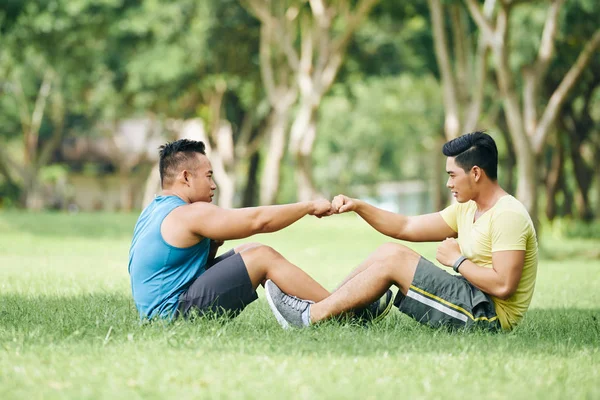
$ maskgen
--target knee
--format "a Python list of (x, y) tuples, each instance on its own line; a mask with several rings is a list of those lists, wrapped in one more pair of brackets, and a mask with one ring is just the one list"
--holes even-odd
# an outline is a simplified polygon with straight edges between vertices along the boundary
[(389, 258), (400, 257), (408, 251), (410, 250), (405, 246), (401, 244), (389, 242), (382, 245), (377, 248), (376, 253), (380, 258)]
[(389, 242), (382, 245), (376, 250), (376, 254), (378, 259), (383, 262), (382, 264), (386, 265), (390, 265), (401, 266), (406, 264), (406, 261), (413, 260), (418, 260), (419, 256), (416, 252), (409, 248), (401, 244)]
[(237, 253), (241, 253), (242, 252), (256, 247), (263, 246), (261, 243), (257, 242), (252, 242), (248, 243), (245, 243), (241, 245), (236, 247), (235, 250)]
[(281, 258), (283, 256), (270, 246), (269, 246), (258, 243), (256, 243), (256, 246), (246, 249), (241, 255), (246, 265), (253, 264), (263, 264), (272, 261), (277, 258)]

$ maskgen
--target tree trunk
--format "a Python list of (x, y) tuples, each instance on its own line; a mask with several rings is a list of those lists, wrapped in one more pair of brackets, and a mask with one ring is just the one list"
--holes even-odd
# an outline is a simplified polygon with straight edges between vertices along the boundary
[[(234, 199), (235, 193), (235, 178), (233, 174), (229, 173), (221, 173), (218, 177), (217, 202), (219, 207), (226, 208), (233, 208)], [(217, 168), (214, 169), (217, 171)], [(222, 171), (224, 172), (224, 168)]]
[(506, 144), (506, 148), (507, 150), (506, 154), (507, 158), (503, 164), (504, 168), (504, 172), (498, 175), (502, 178), (502, 185), (507, 192), (514, 195), (515, 193), (514, 170), (516, 163), (516, 156), (514, 150), (514, 146), (506, 125), (506, 122), (503, 117), (500, 123), (499, 121), (502, 136)]
[(275, 204), (277, 194), (279, 190), (281, 161), (284, 155), (286, 140), (286, 131), (288, 120), (288, 111), (278, 111), (274, 109), (267, 129), (268, 131), (269, 145), (265, 163), (262, 174), (260, 189), (260, 205), (267, 205)]
[(548, 220), (553, 221), (557, 214), (557, 206), (556, 197), (563, 180), (564, 162), (564, 149), (559, 138), (557, 138), (556, 148), (553, 154), (550, 167), (546, 179), (546, 208), (545, 212)]
[(519, 146), (516, 148), (517, 164), (518, 169), (517, 176), (518, 181), (517, 188), (517, 197), (524, 205), (528, 211), (534, 223), (537, 232), (539, 226), (537, 196), (538, 171), (537, 164), (537, 157), (529, 146)]
[(120, 210), (126, 212), (132, 211), (133, 206), (133, 196), (130, 178), (129, 175), (132, 171), (126, 168), (119, 170), (120, 194)]
[(246, 185), (244, 192), (242, 203), (242, 207), (251, 207), (256, 205), (257, 196), (258, 192), (258, 171), (260, 163), (260, 152), (255, 152), (251, 157), (249, 163)]
[(159, 163), (157, 162), (152, 168), (150, 173), (146, 181), (143, 199), (142, 209), (151, 203), (156, 196), (161, 192), (161, 185), (160, 178)]
[(292, 137), (294, 137), (294, 133), (300, 132), (304, 132), (301, 136), (299, 143), (292, 140), (291, 146), (296, 163), (295, 168), (295, 172), (297, 188), (297, 195), (298, 201), (308, 201), (313, 199), (318, 196), (318, 192), (315, 188), (312, 173), (312, 154), (315, 138), (316, 140), (316, 108), (306, 104), (301, 109), (292, 129)]
[(24, 175), (24, 183), (22, 195), (22, 203), (25, 208), (32, 211), (39, 211), (43, 209), (44, 203), (43, 188), (39, 179), (39, 169), (32, 167), (27, 168)]
[(564, 174), (562, 174), (561, 179), (559, 183), (559, 188), (563, 195), (563, 202), (562, 206), (559, 210), (558, 216), (563, 217), (573, 217), (573, 195), (570, 190), (566, 182)]
[(592, 183), (593, 173), (582, 158), (580, 154), (580, 143), (572, 137), (570, 145), (570, 154), (574, 169), (575, 180), (577, 184), (577, 188), (575, 198), (579, 217), (585, 221), (591, 221), (594, 217), (594, 213), (589, 200), (589, 191)]
[(229, 165), (227, 165), (222, 154), (217, 151), (213, 150), (208, 154), (214, 171), (215, 179), (217, 185), (216, 198), (218, 205), (223, 208), (232, 208), (233, 206), (235, 191), (235, 182), (236, 180), (235, 171), (230, 170)]
[[(596, 193), (596, 206), (595, 215), (600, 216), (600, 168), (595, 168)], [(595, 156), (594, 159), (594, 163), (596, 166), (600, 165), (600, 149), (596, 148)]]
[(441, 210), (445, 208), (448, 202), (448, 196), (444, 195), (445, 191), (443, 189), (445, 186), (444, 182), (445, 176), (445, 167), (443, 162), (444, 158), (440, 156), (440, 151), (445, 141), (442, 139), (437, 140), (432, 153), (431, 160), (433, 160), (433, 164), (432, 173), (430, 179), (430, 188), (434, 210)]
[(441, 0), (429, 0), (429, 4), (434, 40), (434, 47), (437, 63), (440, 71), (443, 94), (444, 108), (444, 130), (447, 141), (453, 139), (460, 135), (460, 116), (459, 103), (455, 81), (450, 63), (450, 57), (448, 49), (445, 26), (444, 9)]

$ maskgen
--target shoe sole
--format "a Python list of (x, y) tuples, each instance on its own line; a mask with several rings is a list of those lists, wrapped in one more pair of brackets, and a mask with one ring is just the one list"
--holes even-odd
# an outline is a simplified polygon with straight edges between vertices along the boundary
[(272, 312), (276, 318), (278, 322), (282, 327), (282, 328), (286, 330), (290, 328), (289, 324), (281, 314), (278, 310), (273, 302), (269, 288), (270, 285), (267, 283), (271, 281), (270, 280), (265, 284), (265, 289), (267, 300)]
[(382, 313), (372, 320), (372, 323), (376, 323), (380, 321), (388, 315), (391, 310), (393, 306), (394, 300), (393, 302), (394, 296), (392, 296), (392, 297), (385, 309)]

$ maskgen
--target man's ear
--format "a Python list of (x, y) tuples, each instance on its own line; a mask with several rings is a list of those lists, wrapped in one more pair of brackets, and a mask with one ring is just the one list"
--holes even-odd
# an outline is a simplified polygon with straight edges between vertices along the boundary
[(475, 165), (475, 166), (472, 167), (471, 171), (474, 181), (477, 182), (482, 178), (482, 174), (483, 172), (480, 167), (479, 167)]
[(189, 184), (190, 176), (190, 175), (189, 171), (186, 170), (180, 171), (176, 177), (176, 181), (177, 181), (182, 184)]

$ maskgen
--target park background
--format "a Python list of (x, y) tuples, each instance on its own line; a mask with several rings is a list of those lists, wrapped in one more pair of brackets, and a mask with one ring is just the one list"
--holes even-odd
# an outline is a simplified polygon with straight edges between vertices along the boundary
[[(597, 0), (310, 0), (3, 0), (0, 7), (0, 398), (158, 398), (186, 395), (220, 398), (247, 397), (344, 398), (454, 398), (482, 396), (500, 398), (600, 398), (600, 272), (600, 5)], [(441, 147), (446, 140), (483, 128), (495, 138), (500, 152), (499, 182), (526, 205), (537, 225), (541, 256), (537, 291), (527, 320), (510, 335), (462, 335), (425, 329), (395, 312), (385, 323), (368, 328), (333, 323), (301, 332), (281, 332), (262, 298), (235, 321), (199, 321), (161, 326), (139, 325), (131, 299), (127, 273), (127, 252), (136, 215), (159, 191), (157, 147), (166, 141), (184, 137), (205, 141), (215, 172), (218, 204), (224, 207), (276, 204), (343, 194), (364, 198), (386, 209), (412, 214), (436, 211), (450, 203)], [(353, 216), (336, 216), (322, 221), (306, 219), (284, 231), (255, 239), (275, 247), (330, 288), (385, 239)], [(435, 245), (410, 245), (434, 260)]]

